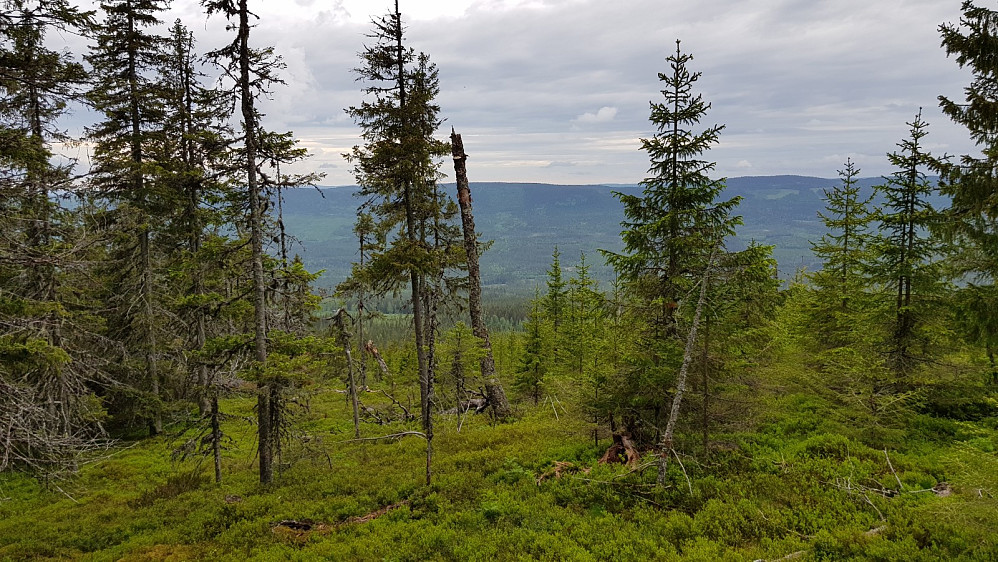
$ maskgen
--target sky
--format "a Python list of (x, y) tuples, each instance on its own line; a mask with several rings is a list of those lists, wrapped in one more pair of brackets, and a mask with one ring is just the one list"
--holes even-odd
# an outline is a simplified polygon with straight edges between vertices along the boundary
[[(688, 67), (703, 74), (695, 88), (712, 106), (700, 125), (725, 124), (719, 142), (704, 157), (716, 163), (715, 177), (794, 174), (833, 178), (850, 157), (867, 177), (891, 173), (886, 154), (896, 149), (920, 108), (929, 126), (925, 144), (936, 155), (973, 152), (967, 133), (938, 111), (938, 95), (959, 99), (971, 76), (940, 48), (939, 24), (960, 21), (960, 0), (509, 0), (400, 0), (409, 46), (428, 54), (440, 72), (441, 139), (454, 127), (464, 138), (470, 180), (577, 184), (636, 183), (648, 175), (649, 161), (638, 140), (653, 135), (648, 102), (662, 100), (658, 73), (667, 71), (666, 57), (675, 52), (677, 38), (694, 58)], [(251, 9), (261, 17), (250, 36), (254, 46), (272, 45), (285, 61), (284, 86), (277, 85), (262, 106), (268, 130), (293, 131), (312, 156), (297, 170), (325, 172), (324, 186), (356, 183), (342, 155), (360, 142), (359, 130), (344, 110), (364, 99), (353, 69), (371, 27), (371, 17), (388, 12), (389, 0), (250, 0)], [(221, 16), (205, 17), (197, 0), (174, 0), (164, 21), (180, 18), (196, 35), (201, 50), (215, 49), (230, 40)]]

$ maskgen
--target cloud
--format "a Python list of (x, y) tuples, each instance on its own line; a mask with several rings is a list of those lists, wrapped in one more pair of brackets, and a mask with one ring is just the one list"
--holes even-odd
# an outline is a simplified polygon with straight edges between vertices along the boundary
[(619, 110), (615, 107), (603, 106), (595, 113), (588, 112), (576, 117), (575, 122), (582, 123), (606, 123), (614, 120)]
[[(434, 17), (435, 3), (422, 3), (421, 12), (407, 17), (407, 45), (429, 54), (440, 70), (441, 139), (452, 125), (464, 136), (472, 181), (565, 181), (585, 172), (587, 182), (632, 183), (647, 175), (648, 160), (637, 139), (650, 137), (656, 130), (648, 120), (650, 101), (661, 101), (659, 73), (669, 71), (665, 58), (676, 50), (675, 38), (682, 39), (682, 50), (694, 54), (689, 70), (703, 73), (695, 88), (712, 106), (700, 125), (726, 124), (719, 142), (704, 158), (717, 162), (717, 176), (744, 174), (747, 161), (753, 174), (802, 174), (834, 177), (842, 162), (829, 162), (828, 155), (862, 155), (863, 174), (882, 175), (891, 171), (885, 156), (907, 132), (906, 124), (921, 106), (930, 125), (926, 142), (957, 155), (974, 149), (965, 132), (938, 111), (935, 98), (941, 94), (960, 100), (969, 78), (939, 47), (938, 24), (960, 21), (959, 3), (928, 0), (810, 2), (802, 0), (704, 0), (695, 3), (678, 0), (464, 0), (448, 0)], [(261, 17), (250, 36), (254, 46), (274, 45), (286, 61), (285, 80), (261, 106), (268, 130), (292, 130), (321, 157), (303, 165), (314, 169), (334, 163), (326, 183), (345, 184), (355, 181), (339, 155), (360, 142), (359, 131), (342, 110), (364, 99), (351, 71), (369, 37), (369, 12), (382, 13), (389, 4), (350, 0), (313, 4), (251, 0)], [(196, 32), (200, 51), (218, 48), (232, 40), (222, 17), (205, 18), (197, 0), (174, 0), (164, 22), (180, 17)]]

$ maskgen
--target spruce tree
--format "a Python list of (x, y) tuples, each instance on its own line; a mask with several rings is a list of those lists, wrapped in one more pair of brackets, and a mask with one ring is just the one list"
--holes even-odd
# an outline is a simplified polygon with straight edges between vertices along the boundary
[[(640, 352), (631, 357), (630, 374), (615, 382), (616, 401), (624, 411), (651, 410), (646, 417), (654, 426), (663, 427), (664, 405), (681, 363), (685, 336), (680, 329), (680, 310), (694, 287), (702, 278), (712, 256), (723, 251), (725, 237), (732, 234), (740, 219), (731, 215), (740, 198), (720, 199), (725, 184), (723, 180), (709, 178), (715, 164), (704, 159), (702, 154), (716, 144), (723, 126), (715, 125), (702, 130), (695, 130), (711, 106), (693, 89), (701, 74), (687, 69), (693, 56), (682, 52), (677, 40), (676, 52), (668, 57), (669, 72), (659, 73), (664, 101), (651, 103), (650, 119), (656, 130), (655, 135), (641, 142), (651, 161), (650, 176), (641, 182), (642, 194), (614, 193), (624, 206), (625, 219), (622, 223), (623, 253), (603, 252), (632, 295), (628, 319), (636, 329)], [(625, 421), (628, 431), (636, 435), (638, 417), (630, 413)]]
[(813, 312), (822, 340), (829, 348), (847, 345), (851, 340), (847, 334), (864, 329), (857, 322), (857, 315), (868, 307), (864, 295), (869, 284), (866, 269), (869, 259), (869, 225), (872, 219), (871, 205), (873, 194), (862, 196), (857, 180), (859, 170), (850, 159), (846, 161), (844, 169), (838, 171), (841, 180), (840, 184), (831, 189), (824, 189), (825, 211), (817, 213), (828, 231), (818, 242), (811, 244), (812, 252), (823, 261), (822, 268), (809, 276), (818, 294), (819, 309)]
[[(953, 198), (941, 230), (948, 234), (957, 250), (952, 262), (958, 275), (973, 282), (977, 289), (973, 294), (996, 294), (995, 280), (998, 276), (998, 206), (998, 88), (994, 80), (998, 72), (998, 59), (995, 55), (995, 43), (998, 38), (998, 10), (981, 6), (970, 0), (962, 2), (962, 15), (959, 24), (946, 23), (939, 26), (943, 47), (948, 55), (953, 55), (958, 65), (971, 71), (973, 79), (964, 90), (964, 100), (939, 96), (941, 110), (956, 123), (966, 128), (978, 151), (961, 156), (958, 162), (944, 167), (940, 182), (940, 191)], [(965, 322), (977, 317), (981, 322), (971, 330), (977, 340), (990, 341), (998, 339), (996, 327), (986, 314), (964, 317)]]
[(226, 191), (224, 183), (213, 180), (212, 161), (224, 158), (225, 114), (213, 93), (200, 84), (193, 34), (177, 19), (170, 30), (160, 71), (160, 82), (167, 109), (164, 114), (163, 131), (155, 150), (162, 169), (162, 180), (167, 186), (172, 208), (177, 210), (168, 217), (168, 229), (164, 234), (166, 250), (171, 257), (169, 264), (170, 277), (177, 281), (172, 309), (191, 327), (187, 332), (187, 361), (190, 365), (199, 412), (203, 416), (210, 412), (212, 400), (217, 398), (211, 388), (208, 365), (193, 357), (204, 348), (209, 334), (210, 312), (208, 301), (221, 302), (212, 297), (206, 285), (207, 271), (217, 265), (206, 260), (201, 251), (212, 230), (224, 225), (224, 216), (213, 208)]
[(562, 337), (557, 353), (565, 367), (565, 373), (573, 379), (582, 393), (583, 403), (592, 415), (594, 442), (599, 443), (599, 424), (608, 413), (601, 406), (612, 366), (608, 334), (608, 313), (605, 296), (598, 288), (598, 282), (590, 275), (590, 266), (582, 252), (573, 276), (567, 282), (568, 288), (566, 296), (564, 322), (562, 328)]
[(84, 238), (79, 227), (81, 205), (74, 210), (63, 207), (60, 200), (78, 188), (72, 178), (72, 163), (60, 162), (52, 150), (53, 143), (70, 140), (57, 123), (71, 100), (79, 95), (87, 76), (82, 66), (67, 53), (54, 52), (46, 46), (46, 34), (52, 30), (79, 32), (90, 26), (92, 13), (81, 12), (64, 1), (37, 2), (15, 1), (4, 3), (0, 28), (0, 397), (0, 442), (4, 443), (0, 472), (13, 468), (47, 475), (75, 469), (79, 455), (100, 445), (103, 432), (97, 421), (105, 413), (94, 391), (96, 381), (103, 378), (98, 321), (92, 314), (84, 268), (91, 239)]
[(538, 404), (544, 390), (553, 351), (550, 344), (551, 337), (550, 328), (550, 323), (546, 321), (539, 294), (535, 293), (535, 297), (531, 302), (531, 309), (524, 324), (524, 347), (519, 366), (514, 377), (514, 387), (520, 394), (531, 398), (534, 404)]
[[(952, 224), (960, 235), (981, 246), (993, 248), (998, 234), (995, 219), (998, 214), (998, 198), (994, 197), (998, 189), (998, 138), (995, 133), (998, 120), (998, 89), (993, 78), (998, 72), (998, 60), (994, 55), (994, 43), (998, 37), (998, 11), (978, 6), (971, 0), (962, 3), (963, 16), (958, 25), (948, 23), (940, 25), (942, 44), (948, 55), (954, 55), (959, 66), (971, 70), (973, 78), (969, 86), (965, 88), (965, 100), (953, 100), (945, 96), (939, 96), (941, 110), (955, 122), (967, 128), (971, 138), (979, 149), (979, 153), (962, 156), (958, 164), (947, 168), (941, 190), (953, 198), (950, 213), (961, 220)], [(998, 259), (991, 258), (973, 267), (993, 278), (998, 267)]]
[[(359, 387), (367, 387), (366, 368), (368, 334), (365, 333), (365, 321), (372, 317), (372, 312), (368, 311), (369, 302), (368, 297), (375, 289), (376, 282), (365, 277), (370, 256), (374, 253), (383, 251), (386, 241), (386, 232), (378, 229), (373, 216), (362, 207), (357, 209), (357, 217), (354, 224), (353, 231), (357, 238), (358, 246), (358, 260), (352, 264), (350, 276), (336, 287), (336, 295), (357, 301), (357, 351), (359, 359)], [(375, 369), (375, 378), (379, 383), (383, 377), (380, 369)]]
[(274, 412), (280, 406), (274, 403), (280, 395), (278, 386), (266, 374), (268, 354), (267, 293), (269, 282), (265, 273), (264, 241), (266, 224), (266, 204), (262, 181), (259, 174), (261, 141), (260, 116), (256, 108), (256, 100), (273, 84), (280, 81), (275, 73), (282, 66), (269, 48), (255, 49), (250, 46), (251, 17), (256, 17), (249, 11), (248, 0), (202, 0), (209, 15), (220, 13), (233, 23), (229, 28), (237, 33), (230, 44), (209, 54), (234, 81), (228, 91), (229, 99), (238, 103), (241, 126), (241, 146), (238, 153), (239, 170), (235, 170), (235, 180), (245, 185), (245, 196), (240, 206), (248, 211), (246, 221), (250, 236), (250, 260), (249, 265), (253, 311), (252, 325), (254, 357), (259, 374), (257, 400), (259, 463), (259, 478), (261, 483), (268, 484), (273, 480), (273, 461), (278, 428), (273, 425)]
[(379, 292), (393, 290), (408, 282), (419, 378), (423, 428), (427, 441), (427, 483), (431, 474), (433, 423), (433, 360), (430, 347), (434, 336), (433, 302), (439, 297), (439, 279), (445, 268), (444, 257), (434, 239), (440, 219), (447, 214), (437, 184), (440, 177), (440, 158), (449, 153), (449, 145), (432, 137), (440, 124), (439, 109), (434, 100), (439, 90), (437, 69), (425, 54), (405, 46), (402, 19), (396, 0), (394, 11), (373, 21), (374, 30), (370, 36), (376, 42), (360, 53), (362, 65), (355, 70), (369, 98), (347, 110), (362, 130), (363, 146), (356, 146), (347, 157), (354, 165), (355, 176), (370, 209), (379, 222), (379, 229), (400, 232), (381, 253), (372, 254), (365, 272), (366, 279), (376, 280)]
[[(162, 414), (160, 341), (164, 340), (161, 295), (161, 253), (157, 251), (156, 217), (170, 214), (166, 188), (160, 179), (152, 147), (162, 133), (165, 109), (157, 76), (164, 57), (165, 39), (148, 32), (149, 28), (159, 24), (158, 14), (166, 9), (166, 3), (158, 0), (125, 0), (101, 5), (105, 18), (98, 31), (94, 47), (87, 58), (99, 78), (89, 93), (90, 102), (105, 118), (88, 131), (94, 150), (90, 182), (98, 197), (111, 203), (109, 214), (116, 229), (111, 232), (112, 262), (108, 269), (110, 280), (108, 293), (114, 318), (112, 335), (125, 349), (123, 381), (131, 381), (143, 391), (138, 414), (148, 421), (150, 433), (154, 435), (162, 431)], [(121, 409), (132, 410), (129, 396), (119, 400)]]
[(625, 280), (635, 281), (640, 279), (649, 282), (647, 298), (650, 305), (658, 308), (657, 319), (664, 333), (674, 333), (674, 311), (678, 302), (692, 287), (713, 248), (733, 232), (740, 219), (730, 215), (740, 199), (718, 200), (725, 186), (723, 180), (709, 178), (716, 164), (700, 158), (702, 154), (716, 144), (723, 126), (715, 125), (700, 131), (694, 130), (711, 106), (692, 90), (702, 73), (690, 71), (687, 67), (693, 56), (682, 52), (678, 40), (675, 53), (667, 58), (671, 71), (659, 74), (664, 101), (651, 103), (651, 121), (658, 132), (651, 138), (642, 140), (642, 147), (649, 155), (652, 175), (641, 182), (642, 195), (614, 193), (624, 206), (625, 220), (622, 224), (623, 253), (606, 253), (609, 262)]
[(878, 216), (881, 233), (874, 241), (873, 276), (892, 296), (890, 331), (887, 342), (890, 367), (898, 379), (896, 383), (902, 387), (925, 348), (930, 335), (925, 329), (931, 316), (939, 317), (936, 301), (944, 289), (941, 272), (940, 257), (944, 249), (930, 231), (939, 226), (940, 216), (928, 200), (935, 190), (925, 171), (939, 168), (939, 163), (924, 148), (922, 140), (928, 133), (920, 111), (909, 124), (909, 136), (898, 144), (899, 151), (890, 153), (888, 157), (895, 170), (882, 185), (875, 187), (886, 199)]
[(757, 365), (766, 358), (766, 349), (770, 344), (771, 334), (767, 328), (782, 299), (779, 293), (780, 282), (776, 274), (777, 264), (772, 254), (774, 247), (752, 243), (743, 251), (719, 253), (710, 277), (693, 360), (690, 367), (690, 381), (695, 392), (689, 396), (698, 411), (698, 423), (704, 455), (710, 455), (710, 437), (713, 430), (743, 424), (750, 389), (760, 381), (752, 375)]
[(453, 385), (455, 393), (455, 402), (459, 413), (463, 413), (471, 407), (469, 388), (473, 389), (479, 386), (471, 376), (475, 371), (484, 353), (481, 344), (481, 340), (475, 337), (472, 328), (460, 321), (444, 334), (441, 344), (439, 355), (445, 363), (441, 373), (441, 381), (446, 380), (448, 385)]
[(543, 302), (544, 310), (547, 316), (551, 321), (556, 337), (563, 321), (565, 307), (566, 291), (566, 282), (562, 277), (562, 271), (560, 261), (560, 252), (556, 245), (552, 254), (552, 261), (547, 273), (548, 278), (546, 282), (547, 290)]
[(245, 305), (245, 300), (230, 294), (230, 287), (243, 276), (238, 263), (243, 260), (242, 241), (233, 232), (232, 225), (241, 221), (241, 214), (233, 211), (229, 202), (238, 198), (238, 185), (227, 181), (230, 165), (229, 139), (233, 136), (228, 121), (230, 111), (221, 92), (205, 86), (193, 34), (178, 19), (169, 30), (159, 81), (165, 108), (162, 133), (152, 147), (172, 212), (164, 219), (160, 239), (166, 258), (166, 277), (169, 281), (169, 311), (184, 327), (178, 335), (184, 343), (182, 349), (172, 349), (172, 359), (187, 376), (180, 388), (180, 398), (195, 400), (201, 420), (188, 425), (193, 436), (183, 451), (213, 457), (216, 481), (221, 481), (221, 432), (219, 398), (225, 387), (222, 380), (225, 365), (234, 350), (220, 342), (229, 341), (242, 331), (231, 321)]

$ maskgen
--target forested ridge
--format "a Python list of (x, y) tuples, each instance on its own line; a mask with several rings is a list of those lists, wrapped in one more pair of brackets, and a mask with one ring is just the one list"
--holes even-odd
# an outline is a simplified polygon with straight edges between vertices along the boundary
[[(184, 21), (161, 22), (166, 1), (112, 0), (89, 12), (66, 0), (3, 0), (0, 28), (0, 559), (713, 560), (992, 560), (998, 558), (998, 290), (996, 45), (998, 12), (964, 1), (960, 22), (939, 24), (942, 47), (971, 77), (963, 99), (938, 98), (943, 113), (965, 129), (979, 150), (969, 155), (931, 154), (931, 128), (917, 108), (884, 155), (893, 172), (871, 182), (851, 159), (840, 164), (837, 180), (767, 194), (768, 202), (801, 192), (822, 198), (815, 231), (803, 230), (815, 262), (790, 274), (766, 228), (745, 226), (746, 191), (731, 190), (710, 157), (726, 126), (712, 123), (694, 58), (677, 39), (658, 72), (661, 91), (648, 93), (652, 134), (638, 142), (650, 164), (639, 184), (610, 188), (619, 210), (613, 243), (604, 245), (603, 202), (605, 187), (551, 202), (549, 229), (564, 220), (591, 238), (547, 245), (541, 265), (522, 242), (499, 246), (499, 263), (475, 216), (524, 225), (487, 207), (501, 187), (478, 184), (457, 123), (444, 122), (438, 70), (429, 55), (409, 43), (399, 2), (373, 21), (353, 63), (358, 101), (346, 110), (360, 134), (344, 158), (357, 180), (347, 207), (337, 209), (337, 243), (336, 286), (321, 286), (300, 253), (304, 233), (330, 231), (301, 201), (324, 177), (286, 171), (309, 156), (292, 132), (270, 130), (259, 101), (283, 89), (281, 54), (257, 41), (251, 0), (201, 0), (205, 16), (226, 21), (227, 43), (202, 46)], [(90, 40), (86, 54), (52, 50), (48, 36), (74, 33)], [(85, 108), (94, 119), (77, 139), (62, 128), (72, 108)], [(59, 150), (76, 142), (89, 148), (86, 168)]]
[[(535, 286), (542, 286), (554, 244), (566, 255), (593, 254), (599, 249), (619, 250), (623, 210), (612, 192), (640, 193), (640, 185), (579, 185), (472, 182), (479, 236), (492, 244), (482, 257), (483, 283), (487, 294), (531, 297)], [(827, 229), (816, 213), (824, 208), (824, 190), (836, 186), (838, 179), (800, 176), (744, 176), (726, 178), (724, 193), (742, 198), (737, 211), (744, 219), (728, 243), (733, 248), (743, 248), (753, 242), (772, 246), (781, 279), (791, 279), (801, 267), (814, 272), (823, 262), (814, 255), (810, 242), (819, 239)], [(348, 276), (357, 252), (352, 243), (356, 185), (290, 191), (285, 194), (283, 207), (288, 233), (297, 239), (301, 256), (308, 269), (323, 272), (315, 286), (330, 289)], [(602, 284), (613, 281), (614, 270), (600, 260), (593, 261), (593, 274)], [(865, 195), (875, 194), (874, 204), (882, 201), (872, 188), (884, 181), (879, 177), (863, 177), (856, 180)], [(941, 207), (949, 204), (946, 197), (935, 193), (930, 202)], [(444, 190), (454, 191), (453, 182), (443, 183)]]

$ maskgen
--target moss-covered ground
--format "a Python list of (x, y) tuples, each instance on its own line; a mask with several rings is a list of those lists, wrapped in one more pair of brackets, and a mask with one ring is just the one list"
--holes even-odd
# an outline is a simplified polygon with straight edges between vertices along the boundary
[[(0, 475), (0, 560), (62, 559), (111, 560), (749, 560), (766, 559), (833, 560), (998, 560), (998, 418), (961, 422), (918, 414), (903, 429), (884, 434), (882, 448), (832, 415), (831, 406), (804, 394), (772, 392), (749, 432), (716, 436), (721, 444), (708, 457), (694, 449), (671, 464), (667, 486), (655, 486), (655, 467), (633, 473), (621, 465), (603, 466), (596, 462), (609, 443), (606, 434), (597, 446), (584, 416), (569, 406), (554, 412), (550, 404), (520, 407), (517, 421), (494, 426), (483, 416), (466, 418), (459, 433), (456, 417), (439, 417), (433, 483), (424, 486), (424, 442), (417, 437), (381, 442), (350, 442), (353, 431), (344, 394), (321, 390), (312, 397), (310, 412), (297, 422), (301, 438), (286, 446), (281, 471), (271, 486), (258, 485), (253, 456), (252, 400), (245, 398), (227, 400), (229, 444), (224, 456), (224, 482), (216, 486), (208, 462), (170, 460), (179, 439), (168, 436), (118, 444), (109, 458), (84, 466), (74, 480), (45, 483), (23, 475)], [(366, 437), (392, 433), (405, 427), (363, 425)], [(568, 464), (555, 476), (555, 461)], [(294, 529), (281, 521), (303, 524)]]

